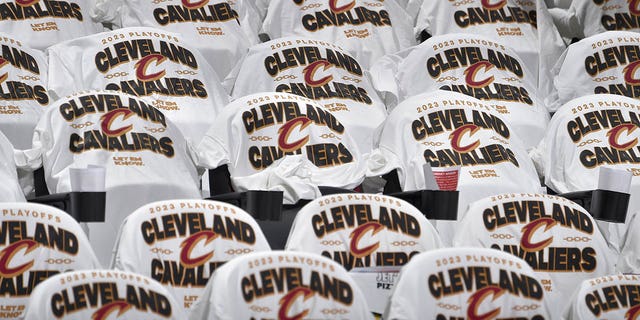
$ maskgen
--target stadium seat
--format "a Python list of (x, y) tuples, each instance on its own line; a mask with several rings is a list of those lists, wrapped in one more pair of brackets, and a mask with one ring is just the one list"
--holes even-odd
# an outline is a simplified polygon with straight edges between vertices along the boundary
[(34, 148), (26, 153), (34, 166), (42, 162), (45, 172), (47, 185), (51, 193), (63, 193), (71, 191), (69, 168), (93, 165), (104, 167), (106, 171), (105, 183), (106, 193), (106, 223), (88, 223), (89, 238), (102, 264), (107, 265), (119, 227), (125, 217), (139, 207), (153, 201), (178, 198), (200, 198), (197, 172), (189, 145), (176, 126), (159, 111), (140, 99), (130, 95), (113, 91), (89, 91), (73, 95), (52, 104), (42, 117), (35, 130), (34, 139)]
[(187, 318), (184, 311), (171, 295), (167, 289), (154, 280), (145, 276), (128, 272), (113, 270), (94, 269), (90, 270), (70, 272), (52, 277), (41, 283), (33, 292), (25, 312), (24, 320), (51, 320), (56, 319), (83, 320), (87, 319), (100, 320), (117, 318), (123, 320), (152, 319), (159, 319), (182, 320)]
[(365, 171), (365, 163), (356, 145), (350, 135), (351, 131), (335, 116), (313, 100), (287, 93), (260, 93), (239, 98), (225, 107), (197, 148), (200, 167), (212, 169), (228, 164), (234, 191), (259, 190), (284, 191), (284, 204), (293, 204), (302, 199), (314, 199), (321, 195), (318, 186), (323, 186), (353, 189), (363, 182)]
[(425, 252), (415, 256), (402, 270), (386, 309), (383, 319), (494, 319), (552, 319), (549, 306), (553, 301), (547, 299), (542, 283), (525, 261), (509, 254), (495, 250), (480, 248), (448, 248)]
[(57, 274), (75, 270), (79, 270), (100, 268), (100, 265), (83, 231), (77, 222), (67, 214), (53, 207), (38, 204), (4, 202), (0, 204), (1, 217), (0, 222), (0, 285), (2, 289), (2, 298), (0, 314), (0, 318), (7, 319), (19, 319), (29, 301), (31, 293), (37, 286), (48, 278)]
[(115, 269), (137, 273), (151, 278), (162, 284), (187, 311), (201, 294), (208, 280), (219, 267), (231, 259), (253, 252), (270, 251), (269, 245), (259, 226), (251, 216), (238, 207), (215, 201), (179, 199), (155, 202), (142, 206), (125, 219), (120, 230), (112, 262)]
[(322, 255), (335, 261), (347, 270), (362, 267), (387, 266), (402, 266), (418, 253), (439, 248), (441, 244), (437, 231), (418, 209), (403, 200), (383, 195), (373, 194), (334, 194), (316, 199), (304, 206), (298, 213), (291, 229), (285, 250), (307, 252)]
[(535, 147), (544, 135), (544, 131), (549, 120), (547, 109), (538, 94), (536, 75), (530, 71), (529, 67), (507, 43), (498, 42), (483, 36), (470, 34), (448, 34), (433, 37), (417, 46), (381, 58), (376, 65), (371, 68), (371, 77), (375, 87), (383, 96), (390, 108), (409, 97), (438, 89), (463, 93), (495, 106), (496, 110), (520, 135), (527, 148)]
[[(224, 0), (208, 0), (204, 1), (188, 0), (166, 2), (162, 1), (127, 0), (98, 0), (93, 15), (96, 19), (112, 23), (117, 26), (125, 28), (132, 27), (150, 27), (181, 34), (184, 39), (200, 51), (202, 55), (220, 77), (224, 78), (234, 65), (237, 57), (243, 55), (251, 45), (259, 42), (255, 26), (243, 26), (256, 18), (254, 10), (248, 11), (249, 7), (242, 2), (236, 0), (234, 5)], [(252, 20), (247, 15), (253, 15)], [(256, 27), (260, 21), (255, 21)]]
[(570, 45), (554, 68), (554, 80), (555, 90), (550, 97), (551, 101), (548, 105), (551, 110), (556, 110), (573, 99), (594, 94), (614, 94), (636, 98), (640, 97), (640, 80), (636, 72), (640, 64), (640, 55), (638, 47), (638, 33), (623, 31), (612, 31), (599, 34)]
[[(557, 193), (561, 193), (594, 190), (598, 187), (599, 168), (603, 166), (630, 171), (634, 176), (631, 181), (631, 193), (626, 219), (627, 224), (640, 207), (640, 198), (637, 194), (640, 190), (640, 180), (633, 174), (639, 171), (638, 167), (640, 150), (637, 145), (640, 131), (636, 130), (640, 123), (640, 114), (638, 101), (624, 96), (605, 94), (596, 94), (574, 99), (565, 104), (554, 114), (544, 139), (536, 150), (534, 158), (543, 169), (546, 185)], [(621, 238), (626, 228), (623, 224), (615, 224), (604, 222), (598, 222), (606, 238), (618, 249), (622, 245)]]
[(299, 95), (316, 101), (334, 114), (347, 126), (351, 128), (350, 132), (358, 144), (362, 153), (368, 153), (375, 143), (375, 129), (382, 124), (387, 114), (385, 105), (377, 94), (368, 78), (366, 68), (348, 52), (333, 43), (295, 36), (275, 39), (252, 47), (225, 82), (230, 82), (233, 87), (232, 97), (239, 98), (253, 93), (274, 91)]
[[(457, 247), (482, 247), (500, 250), (525, 260), (537, 274), (549, 297), (561, 298), (570, 296), (581, 282), (589, 278), (607, 275), (614, 272), (615, 254), (601, 233), (595, 221), (587, 211), (575, 203), (560, 197), (541, 194), (510, 193), (491, 196), (471, 204), (460, 224), (452, 244)], [(562, 305), (553, 304), (554, 314), (560, 314)]]
[[(379, 149), (373, 153), (368, 162), (368, 176), (381, 175), (397, 170), (399, 185), (403, 191), (422, 190), (426, 188), (423, 168), (425, 164), (439, 168), (449, 168), (460, 166), (457, 188), (460, 192), (457, 219), (461, 218), (469, 203), (493, 194), (518, 191), (537, 192), (540, 188), (540, 183), (535, 169), (515, 131), (493, 107), (473, 98), (460, 93), (444, 91), (435, 91), (408, 98), (394, 109), (388, 118), (382, 131)], [(440, 233), (440, 237), (446, 246), (450, 243), (455, 222), (432, 221)]]
[(386, 54), (395, 52), (411, 46), (416, 42), (412, 34), (411, 18), (406, 14), (402, 7), (394, 1), (380, 2), (369, 2), (365, 0), (305, 0), (270, 0), (262, 31), (268, 35), (272, 40), (279, 38), (297, 35), (334, 43), (348, 51), (367, 69), (373, 65), (378, 58)]
[(91, 18), (90, 13), (95, 0), (65, 0), (52, 3), (38, 0), (15, 0), (0, 2), (0, 11), (2, 15), (0, 22), (0, 31), (20, 39), (24, 39), (24, 44), (34, 49), (43, 50), (48, 47), (59, 42), (97, 33), (103, 31), (103, 26)]
[(209, 127), (216, 116), (228, 101), (228, 96), (216, 74), (196, 48), (184, 41), (184, 37), (178, 34), (151, 28), (138, 27), (122, 29), (67, 41), (51, 47), (47, 50), (49, 57), (49, 89), (59, 98), (84, 90), (110, 90), (121, 91), (148, 100), (180, 128), (186, 138), (190, 139), (196, 145)]
[(583, 281), (576, 289), (570, 305), (569, 304), (561, 318), (567, 320), (586, 320), (609, 319), (636, 319), (640, 311), (638, 300), (638, 290), (640, 290), (640, 277), (637, 275), (629, 275), (617, 274), (594, 278)]
[(195, 305), (189, 318), (193, 320), (218, 319), (350, 319), (373, 319), (363, 295), (346, 271), (338, 264), (322, 256), (307, 253), (295, 252), (273, 251), (247, 254), (232, 260), (219, 268), (207, 285), (205, 292)]
[(456, 33), (469, 33), (483, 36), (508, 45), (515, 51), (533, 74), (533, 78), (537, 80), (538, 91), (543, 98), (552, 91), (553, 87), (551, 70), (565, 48), (565, 43), (556, 28), (543, 0), (528, 1), (510, 0), (487, 0), (477, 1), (423, 1), (416, 21), (415, 32), (416, 36), (420, 35), (423, 31), (434, 36)]

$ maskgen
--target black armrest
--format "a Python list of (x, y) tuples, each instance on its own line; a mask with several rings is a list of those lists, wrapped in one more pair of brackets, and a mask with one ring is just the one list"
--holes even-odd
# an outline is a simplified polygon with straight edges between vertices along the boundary
[(586, 191), (581, 191), (573, 192), (558, 194), (557, 196), (565, 198), (574, 202), (584, 208), (587, 212), (591, 212), (591, 202), (593, 190), (588, 190)]
[(386, 182), (385, 186), (384, 187), (383, 194), (388, 195), (402, 192), (402, 188), (400, 184), (397, 169), (395, 169), (390, 172), (382, 176), (382, 177)]
[(55, 207), (66, 212), (79, 222), (105, 222), (105, 208), (106, 192), (70, 192), (37, 197), (27, 200), (30, 202), (43, 204)]
[(458, 203), (459, 195), (459, 191), (424, 190), (420, 190), (418, 191), (410, 191), (390, 194), (390, 196), (397, 197), (410, 203), (420, 210), (429, 220), (446, 220), (453, 221), (457, 220)]
[(236, 192), (217, 195), (212, 196), (206, 199), (219, 201), (231, 204), (239, 207), (251, 214), (256, 220), (263, 220), (280, 221), (282, 214), (283, 192), (279, 191), (267, 191), (251, 190), (244, 192)]
[(213, 169), (208, 170), (209, 176), (210, 192), (212, 196), (215, 196), (234, 192), (231, 182), (230, 172), (227, 165), (223, 165)]
[(630, 194), (623, 193), (607, 190), (596, 189), (596, 190), (581, 191), (561, 194), (557, 195), (563, 197), (575, 202), (584, 208), (594, 219), (607, 222), (618, 223), (625, 223), (630, 198)]

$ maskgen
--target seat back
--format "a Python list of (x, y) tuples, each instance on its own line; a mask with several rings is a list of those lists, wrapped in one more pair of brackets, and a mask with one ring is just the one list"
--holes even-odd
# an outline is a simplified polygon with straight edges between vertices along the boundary
[(173, 319), (177, 320), (186, 319), (186, 314), (182, 308), (162, 285), (154, 280), (145, 276), (133, 273), (115, 270), (93, 269), (89, 270), (70, 272), (52, 277), (42, 283), (34, 291), (25, 312), (25, 320), (61, 319), (80, 320), (88, 319), (97, 320), (111, 319), (115, 318), (124, 320), (145, 319)]
[(335, 194), (315, 199), (303, 207), (297, 214), (289, 235), (285, 249), (291, 251), (303, 251), (322, 255), (335, 261), (348, 270), (359, 267), (390, 266), (402, 266), (418, 253), (439, 248), (441, 244), (437, 231), (419, 210), (403, 200), (383, 195), (365, 194)]
[(19, 318), (25, 307), (28, 303), (33, 290), (48, 278), (69, 271), (100, 268), (100, 265), (83, 231), (77, 222), (69, 215), (56, 208), (39, 204), (2, 202), (0, 206), (0, 275), (0, 283), (2, 288), (2, 318)]
[(363, 295), (346, 271), (338, 264), (326, 258), (313, 254), (298, 252), (273, 251), (247, 254), (232, 260), (218, 269), (207, 285), (205, 292), (195, 305), (190, 315), (190, 319), (239, 319), (260, 318), (283, 319), (324, 319), (331, 318), (354, 319), (373, 319)]
[(617, 274), (594, 278), (583, 281), (576, 289), (570, 306), (566, 311), (563, 318), (569, 320), (624, 319), (636, 319), (640, 311), (638, 295), (640, 288), (640, 276), (628, 274), (630, 275)]
[(568, 11), (575, 15), (576, 23), (579, 27), (579, 32), (583, 33), (584, 37), (589, 37), (609, 31), (627, 31), (636, 32), (640, 31), (640, 26), (632, 22), (639, 15), (636, 2), (627, 0), (609, 0), (605, 2), (597, 1), (590, 2), (576, 1), (572, 1)]
[(538, 275), (548, 293), (559, 298), (570, 296), (581, 282), (589, 278), (611, 274), (614, 270), (615, 254), (601, 233), (595, 221), (585, 209), (567, 199), (550, 195), (511, 193), (492, 196), (471, 204), (458, 229), (453, 242), (454, 246), (483, 247), (501, 250), (519, 257), (526, 261)]
[(450, 319), (454, 318), (473, 319), (517, 319), (521, 318), (532, 319), (552, 319), (548, 306), (547, 295), (541, 282), (526, 262), (512, 255), (492, 249), (466, 248), (448, 248), (422, 253), (416, 256), (403, 268), (397, 281), (383, 317), (385, 319)]
[(0, 202), (12, 202), (25, 201), (25, 197), (20, 185), (14, 155), (14, 149), (11, 142), (6, 138), (4, 134), (0, 131), (0, 181), (4, 181), (0, 186)]
[(270, 250), (267, 240), (255, 220), (247, 213), (238, 207), (217, 201), (180, 199), (154, 202), (139, 208), (126, 219), (120, 230), (113, 261), (115, 269), (137, 273), (151, 278), (164, 285), (167, 289), (185, 309), (189, 309), (202, 292), (207, 282), (217, 268), (231, 259), (249, 253)]

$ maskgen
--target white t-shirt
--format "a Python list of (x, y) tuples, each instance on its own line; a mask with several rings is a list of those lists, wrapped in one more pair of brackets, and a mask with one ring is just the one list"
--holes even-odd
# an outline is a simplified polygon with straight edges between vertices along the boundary
[(640, 309), (639, 305), (640, 285), (640, 277), (637, 275), (627, 275), (619, 274), (617, 275), (610, 275), (586, 280), (577, 287), (571, 302), (563, 315), (563, 319), (570, 320), (624, 319), (635, 319), (639, 315)]
[(19, 183), (16, 164), (16, 160), (14, 157), (14, 149), (10, 141), (6, 138), (2, 132), (0, 132), (0, 181), (4, 181), (0, 185), (0, 202), (25, 202), (25, 197)]
[(372, 319), (366, 300), (357, 285), (340, 265), (324, 257), (310, 253), (276, 251), (247, 254), (234, 259), (218, 269), (208, 284), (202, 297), (196, 304), (190, 315), (190, 320), (221, 319), (229, 320), (236, 319), (326, 319), (330, 318), (351, 319)]
[(200, 167), (213, 169), (227, 163), (235, 187), (240, 190), (284, 190), (285, 203), (295, 203), (299, 198), (314, 199), (319, 195), (315, 186), (326, 186), (353, 189), (363, 181), (365, 173), (365, 162), (350, 134), (351, 130), (347, 127), (333, 114), (313, 100), (287, 93), (259, 93), (239, 98), (225, 107), (197, 148)]
[(590, 37), (594, 35), (608, 31), (632, 31), (636, 32), (640, 31), (640, 3), (635, 0), (581, 0), (579, 1), (572, 1), (570, 10), (575, 13), (580, 26), (583, 31), (583, 37)]
[(554, 68), (555, 77), (554, 81), (555, 91), (550, 97), (549, 109), (556, 110), (571, 100), (585, 95), (607, 93), (627, 96), (636, 99), (640, 98), (640, 79), (637, 75), (636, 71), (640, 65), (640, 35), (634, 32), (622, 31), (613, 31), (599, 34), (570, 45)]
[(72, 320), (99, 319), (116, 318), (120, 320), (153, 319), (186, 320), (186, 315), (181, 306), (161, 284), (145, 276), (123, 271), (93, 269), (95, 270), (79, 271), (57, 275), (38, 285), (31, 296), (29, 304), (25, 312), (25, 320), (57, 319), (62, 318)]
[(268, 9), (263, 26), (263, 32), (267, 34), (273, 39), (295, 35), (309, 37), (334, 43), (352, 53), (357, 60), (367, 69), (381, 56), (401, 50), (416, 44), (411, 31), (412, 26), (410, 18), (401, 7), (395, 1), (337, 0), (271, 0)]
[[(459, 226), (453, 241), (454, 247), (482, 247), (500, 250), (517, 256), (527, 262), (537, 274), (542, 282), (549, 297), (561, 298), (570, 296), (581, 282), (589, 278), (607, 275), (614, 272), (615, 256), (594, 220), (588, 212), (577, 204), (564, 198), (541, 194), (511, 193), (494, 195), (471, 204)], [(562, 306), (555, 304), (553, 307), (558, 314), (562, 310)]]
[(59, 44), (48, 49), (49, 59), (49, 88), (58, 98), (83, 90), (99, 90), (103, 89), (121, 91), (143, 98), (161, 111), (178, 126), (185, 136), (197, 144), (216, 116), (228, 101), (228, 96), (215, 72), (198, 51), (183, 40), (183, 36), (156, 29), (139, 27), (128, 28), (77, 39)]
[(114, 258), (114, 269), (132, 272), (149, 277), (159, 282), (188, 310), (201, 294), (208, 280), (221, 265), (234, 258), (252, 252), (269, 251), (270, 247), (258, 224), (248, 213), (237, 207), (221, 202), (205, 200), (171, 200), (151, 203), (140, 208), (126, 218), (120, 230)]
[(329, 195), (314, 200), (302, 208), (297, 214), (285, 246), (285, 250), (306, 252), (320, 254), (335, 261), (348, 270), (363, 267), (388, 266), (403, 266), (414, 256), (422, 252), (442, 247), (437, 231), (421, 212), (406, 201), (385, 195), (353, 193)]
[(31, 141), (33, 130), (41, 115), (50, 102), (46, 87), (47, 81), (47, 65), (46, 58), (42, 52), (29, 48), (23, 40), (17, 39), (5, 33), (0, 33), (0, 130), (11, 142), (16, 149), (27, 149), (31, 147)]
[[(493, 107), (473, 98), (460, 93), (444, 91), (434, 91), (409, 98), (396, 107), (389, 116), (382, 132), (379, 150), (374, 152), (369, 161), (369, 175), (381, 175), (398, 168), (399, 181), (403, 191), (421, 190), (426, 188), (423, 167), (428, 162), (433, 167), (443, 168), (460, 166), (458, 188), (459, 192), (458, 219), (461, 219), (469, 203), (491, 195), (507, 192), (538, 192), (540, 185), (536, 171), (521, 142), (512, 128)], [(451, 230), (445, 230), (436, 224), (444, 244), (448, 243), (452, 237)]]
[(315, 100), (337, 116), (339, 120), (348, 126), (362, 153), (368, 153), (375, 145), (375, 131), (383, 122), (386, 116), (386, 107), (375, 91), (368, 77), (368, 73), (361, 63), (342, 48), (329, 42), (300, 37), (285, 37), (257, 45), (251, 48), (232, 73), (225, 81), (233, 86), (232, 97), (237, 98), (254, 93), (271, 91), (286, 92), (302, 96)]
[(506, 121), (515, 129), (526, 134), (521, 135), (527, 149), (537, 145), (543, 136), (549, 118), (547, 110), (538, 94), (536, 77), (515, 51), (503, 44), (482, 36), (470, 34), (448, 34), (441, 36), (435, 36), (416, 46), (382, 58), (371, 69), (371, 78), (377, 90), (383, 94), (386, 102), (391, 107), (409, 97), (438, 89), (463, 93), (474, 97), (494, 106)]
[(475, 0), (473, 1), (423, 1), (416, 22), (415, 31), (417, 35), (423, 30), (434, 36), (455, 33), (469, 33), (481, 35), (509, 45), (527, 65), (528, 69), (533, 72), (540, 95), (545, 96), (553, 90), (551, 69), (565, 48), (565, 44), (557, 30), (543, 0), (524, 1), (512, 0)]
[(198, 177), (190, 147), (178, 129), (163, 113), (134, 96), (112, 91), (91, 91), (76, 94), (59, 100), (52, 104), (42, 117), (35, 130), (33, 145), (41, 156), (48, 188), (51, 193), (71, 192), (69, 167), (85, 167), (92, 165), (105, 167), (106, 207), (106, 221), (102, 223), (89, 223), (89, 238), (102, 264), (107, 266), (118, 230), (123, 220), (138, 207), (153, 201), (177, 198), (200, 198)]
[(41, 50), (60, 42), (104, 31), (102, 25), (93, 21), (90, 15), (90, 11), (94, 4), (94, 0), (6, 0), (0, 0), (0, 30), (19, 39), (23, 39), (24, 44), (32, 48)]
[(548, 306), (552, 301), (547, 301), (543, 285), (525, 261), (514, 256), (497, 250), (478, 248), (448, 248), (422, 253), (414, 257), (402, 270), (386, 309), (383, 319), (505, 319), (509, 318), (542, 320), (547, 319), (554, 319)]
[(191, 0), (173, 1), (123, 0), (99, 0), (93, 15), (100, 20), (110, 20), (118, 26), (125, 27), (151, 27), (181, 34), (183, 38), (190, 42), (193, 47), (197, 48), (220, 77), (224, 78), (233, 67), (238, 56), (243, 55), (251, 45), (258, 42), (257, 32), (251, 27), (242, 28), (242, 24), (248, 21), (247, 15), (255, 14), (252, 10), (250, 13), (246, 7), (237, 3), (234, 7), (227, 0), (207, 0), (201, 1)]

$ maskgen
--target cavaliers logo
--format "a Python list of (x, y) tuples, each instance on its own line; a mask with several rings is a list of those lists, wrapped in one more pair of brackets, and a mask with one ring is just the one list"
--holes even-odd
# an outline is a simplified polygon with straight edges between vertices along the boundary
[(359, 248), (359, 243), (362, 237), (369, 231), (371, 231), (371, 237), (382, 231), (384, 227), (379, 223), (371, 221), (364, 224), (355, 229), (350, 233), (349, 238), (351, 239), (350, 244), (350, 251), (353, 256), (357, 258), (361, 258), (369, 255), (379, 248), (380, 245), (378, 241), (376, 243), (363, 248)]
[(621, 142), (621, 136), (624, 131), (628, 135), (634, 132), (637, 128), (637, 126), (633, 124), (622, 124), (610, 129), (606, 135), (608, 138), (608, 142), (610, 146), (618, 150), (625, 151), (630, 149), (636, 146), (638, 142), (638, 138), (637, 137), (632, 140), (625, 142)]
[(353, 0), (346, 4), (339, 6), (338, 3), (341, 0), (329, 0), (329, 7), (331, 11), (337, 14), (346, 12), (350, 10), (356, 6), (355, 0)]
[(492, 297), (491, 301), (494, 301), (504, 294), (506, 290), (496, 286), (487, 286), (477, 291), (469, 297), (468, 301), (467, 318), (470, 320), (489, 320), (494, 319), (501, 313), (501, 308), (499, 307), (485, 313), (479, 315), (479, 310), (481, 305), (487, 298)]
[(629, 308), (625, 314), (625, 320), (639, 320), (640, 312), (640, 305), (636, 305), (636, 306)]
[(494, 68), (493, 64), (487, 61), (480, 61), (471, 65), (464, 71), (465, 79), (466, 83), (471, 87), (476, 88), (482, 88), (487, 86), (494, 81), (494, 76), (490, 76), (479, 80), (478, 74), (482, 68), (486, 72)]
[(24, 239), (13, 243), (5, 247), (0, 253), (0, 278), (11, 278), (18, 275), (22, 274), (28, 270), (34, 265), (34, 261), (27, 262), (18, 266), (12, 267), (10, 266), (12, 259), (20, 250), (24, 249), (24, 255), (27, 255), (38, 247), (38, 243), (33, 240), (28, 239)]
[(128, 302), (124, 301), (114, 301), (103, 306), (99, 309), (95, 311), (92, 315), (91, 320), (106, 320), (112, 313), (117, 312), (116, 317), (119, 317), (129, 310), (132, 306)]
[(135, 64), (136, 76), (139, 80), (145, 82), (158, 80), (166, 75), (166, 71), (164, 70), (149, 74), (147, 69), (154, 61), (156, 67), (163, 63), (168, 58), (159, 54), (151, 54), (141, 59)]
[(632, 15), (637, 16), (639, 16), (640, 14), (640, 0), (627, 0), (628, 4), (629, 11)]
[(638, 85), (640, 84), (640, 80), (636, 76), (636, 71), (637, 73), (639, 66), (640, 68), (640, 61), (636, 61), (627, 65), (623, 70), (624, 77), (624, 81), (628, 84), (633, 85)]
[(107, 136), (112, 137), (117, 137), (125, 134), (133, 129), (133, 125), (129, 125), (117, 128), (112, 128), (113, 124), (116, 119), (120, 117), (124, 120), (129, 118), (134, 115), (133, 111), (126, 109), (115, 109), (108, 112), (101, 116), (101, 129)]
[(333, 80), (333, 75), (327, 75), (323, 77), (317, 77), (317, 72), (318, 74), (321, 67), (324, 72), (333, 66), (326, 60), (319, 60), (310, 64), (306, 67), (303, 70), (304, 79), (307, 84), (313, 87), (319, 87), (324, 85), (328, 83)]
[(15, 3), (20, 6), (23, 7), (28, 7), (33, 5), (39, 2), (39, 0), (15, 0)]
[(449, 135), (449, 139), (451, 140), (451, 147), (456, 151), (462, 153), (467, 153), (472, 151), (476, 149), (480, 145), (480, 141), (478, 140), (475, 141), (466, 145), (462, 145), (462, 140), (466, 133), (471, 138), (480, 128), (479, 126), (472, 124), (465, 124), (467, 125), (460, 126)]
[[(0, 69), (9, 64), (9, 61), (3, 58), (0, 58)], [(5, 73), (0, 75), (0, 84), (4, 82), (8, 77), (8, 73)]]
[(490, 10), (498, 10), (502, 8), (507, 4), (507, 0), (481, 0), (481, 4), (485, 9)]
[(213, 257), (214, 253), (213, 251), (203, 255), (196, 257), (191, 257), (192, 251), (196, 245), (200, 242), (204, 240), (204, 246), (209, 244), (219, 236), (212, 231), (205, 230), (193, 234), (184, 240), (180, 245), (181, 249), (180, 254), (180, 258), (181, 264), (188, 268), (192, 268), (197, 267), (203, 264), (208, 261)]
[(190, 9), (192, 10), (201, 8), (205, 6), (209, 1), (210, 0), (204, 0), (193, 2), (192, 2), (189, 0), (181, 0), (182, 4), (185, 8)]
[(289, 121), (279, 128), (278, 131), (279, 135), (278, 140), (278, 145), (281, 150), (285, 152), (292, 152), (298, 150), (304, 146), (309, 140), (309, 135), (292, 142), (289, 142), (289, 138), (295, 128), (299, 127), (300, 132), (301, 131), (308, 127), (312, 122), (311, 120), (306, 117), (298, 117)]
[(290, 310), (295, 302), (298, 298), (303, 298), (303, 301), (307, 301), (308, 299), (312, 298), (314, 294), (312, 290), (308, 288), (304, 287), (297, 287), (290, 291), (279, 300), (280, 307), (278, 311), (278, 320), (301, 320), (305, 318), (309, 313), (308, 308), (299, 313), (294, 315), (289, 315)]
[(540, 218), (529, 223), (522, 228), (522, 236), (520, 244), (523, 250), (527, 252), (537, 252), (545, 248), (550, 245), (553, 241), (553, 236), (546, 239), (535, 242), (533, 240), (533, 236), (535, 235), (536, 231), (543, 227), (545, 232), (549, 230), (557, 224), (557, 221), (551, 218)]

